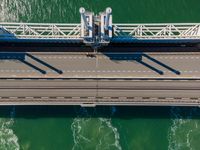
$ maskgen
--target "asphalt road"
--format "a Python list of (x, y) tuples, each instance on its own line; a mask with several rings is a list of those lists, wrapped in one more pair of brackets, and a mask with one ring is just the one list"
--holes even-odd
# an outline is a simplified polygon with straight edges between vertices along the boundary
[(0, 80), (0, 105), (58, 105), (62, 104), (67, 105), (81, 105), (85, 106), (106, 105), (149, 105), (172, 106), (199, 106), (200, 102), (200, 80), (177, 80), (179, 81), (169, 80), (160, 81), (156, 80), (148, 80), (144, 81), (138, 80), (115, 80), (117, 81), (109, 80), (78, 80), (72, 79), (74, 80)]
[(82, 53), (45, 52), (25, 53), (4, 53), (0, 52), (0, 78), (200, 78), (200, 53), (194, 52), (160, 53), (156, 52), (152, 53), (143, 53), (139, 52), (123, 53), (99, 53), (93, 56)]
[(0, 105), (58, 105), (62, 104), (69, 105), (81, 105), (85, 106), (104, 105), (142, 105), (187, 106), (199, 106), (200, 102), (200, 53), (198, 52), (151, 52), (111, 53), (99, 53), (95, 55), (91, 55), (87, 53), (47, 52), (11, 53), (0, 52)]

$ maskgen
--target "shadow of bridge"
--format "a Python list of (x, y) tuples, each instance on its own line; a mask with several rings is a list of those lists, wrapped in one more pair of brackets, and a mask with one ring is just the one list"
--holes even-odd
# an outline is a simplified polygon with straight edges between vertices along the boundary
[(157, 73), (161, 75), (165, 74), (164, 73), (163, 71), (155, 67), (151, 64), (144, 61), (144, 57), (145, 58), (148, 60), (149, 60), (155, 64), (156, 64), (163, 67), (164, 68), (165, 68), (177, 75), (180, 75), (181, 73), (180, 71), (175, 69), (168, 65), (142, 52), (139, 52), (135, 53), (125, 54), (121, 53), (123, 54), (118, 53), (114, 54), (115, 53), (105, 53), (103, 54), (111, 59), (111, 60), (120, 61), (124, 60), (129, 61), (135, 61), (152, 70)]
[(59, 74), (62, 74), (63, 73), (62, 70), (58, 69), (57, 68), (42, 60), (28, 53), (24, 53), (10, 52), (1, 52), (0, 55), (0, 60), (17, 60), (21, 62), (34, 69), (43, 74), (44, 74), (48, 73), (44, 70), (38, 67), (32, 63), (29, 62), (27, 58), (31, 59), (36, 62), (44, 66), (45, 66)]

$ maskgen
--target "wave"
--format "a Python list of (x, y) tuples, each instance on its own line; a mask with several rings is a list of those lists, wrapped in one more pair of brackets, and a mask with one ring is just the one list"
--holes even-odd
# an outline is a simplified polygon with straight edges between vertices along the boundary
[(20, 18), (19, 17), (24, 14), (25, 14), (25, 11), (24, 11), (26, 7), (26, 5), (22, 4), (22, 1), (20, 0), (3, 0), (0, 4), (0, 21), (7, 22), (19, 22), (20, 20)]
[[(79, 16), (80, 16), (79, 12), (79, 8), (83, 5), (89, 6), (87, 3), (86, 5), (84, 0), (79, 1), (75, 0), (71, 1), (71, 0), (62, 1), (64, 0), (39, 0), (41, 1), (35, 0), (1, 0), (0, 3), (0, 21), (9, 22), (56, 22), (65, 23), (70, 22), (70, 23), (75, 21), (76, 22), (80, 20)], [(79, 4), (80, 6), (76, 5)]]
[(169, 144), (168, 149), (171, 150), (180, 150), (184, 149), (195, 150), (199, 149), (199, 145), (200, 127), (200, 121), (199, 119), (195, 119), (194, 116), (199, 116), (200, 112), (200, 110), (199, 108), (195, 108), (185, 109), (177, 107), (172, 107), (171, 110), (172, 124), (172, 125), (169, 130), (168, 138)]
[(18, 143), (18, 137), (16, 136), (11, 128), (13, 126), (14, 122), (14, 120), (15, 108), (13, 107), (12, 111), (10, 113), (10, 118), (1, 118), (0, 121), (0, 149), (5, 150), (19, 150), (20, 148), (19, 144)]
[[(76, 118), (73, 119), (73, 124), (72, 122), (71, 128), (73, 135), (74, 145), (72, 149), (74, 150), (81, 149), (88, 149), (103, 150), (112, 149), (116, 150), (120, 150), (122, 149), (120, 145), (120, 136), (117, 129), (112, 125), (112, 121), (111, 118), (101, 118), (103, 117), (93, 118), (91, 116), (87, 114), (87, 109), (83, 109), (85, 110), (81, 110), (82, 114)], [(111, 114), (113, 114), (116, 110), (117, 109), (113, 108)]]

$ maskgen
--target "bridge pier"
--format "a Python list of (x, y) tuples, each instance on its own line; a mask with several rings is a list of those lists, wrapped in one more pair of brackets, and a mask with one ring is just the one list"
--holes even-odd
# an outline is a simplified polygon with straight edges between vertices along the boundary
[(101, 42), (105, 44), (106, 44), (110, 43), (110, 39), (111, 39), (113, 35), (112, 30), (112, 10), (109, 6), (103, 13), (100, 13), (101, 23)]
[(89, 44), (93, 42), (93, 13), (91, 12), (86, 12), (84, 8), (82, 6), (79, 11), (81, 15), (81, 36), (84, 40), (85, 45), (86, 44)]

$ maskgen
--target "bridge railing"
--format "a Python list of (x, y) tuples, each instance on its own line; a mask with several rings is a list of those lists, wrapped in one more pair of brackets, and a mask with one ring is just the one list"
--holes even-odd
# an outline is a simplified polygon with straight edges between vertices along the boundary
[(113, 36), (116, 37), (129, 37), (139, 39), (195, 39), (200, 38), (200, 23), (174, 23), (172, 24), (113, 24)]
[(31, 41), (35, 41), (32, 39), (47, 39), (51, 40), (52, 39), (56, 41), (63, 40), (67, 42), (83, 43), (96, 49), (103, 46), (107, 46), (111, 42), (127, 42), (129, 43), (137, 41), (137, 40), (146, 41), (146, 40), (151, 41), (157, 40), (158, 42), (162, 41), (168, 42), (170, 39), (172, 42), (183, 41), (200, 41), (200, 23), (169, 23), (147, 24), (127, 24), (113, 23), (112, 18), (112, 10), (109, 6), (105, 11), (99, 13), (99, 15), (95, 15), (94, 12), (86, 11), (82, 6), (79, 10), (81, 18), (81, 22), (73, 24), (69, 23), (70, 24), (34, 23), (12, 23), (0, 22), (0, 40), (4, 42), (6, 40), (13, 41), (9, 39), (19, 40), (17, 39), (31, 39)]
[[(175, 24), (113, 24), (113, 37), (116, 38), (122, 38), (129, 37), (137, 39), (199, 39), (200, 37), (200, 23), (179, 23)], [(0, 33), (1, 31), (0, 37), (20, 38), (23, 39), (78, 39), (82, 39), (81, 34), (81, 24), (55, 24), (33, 23), (0, 23)]]
[(54, 24), (36, 23), (0, 23), (0, 28), (2, 33), (0, 35), (2, 37), (8, 37), (13, 38), (11, 37), (26, 39), (69, 39), (81, 39), (81, 24)]

